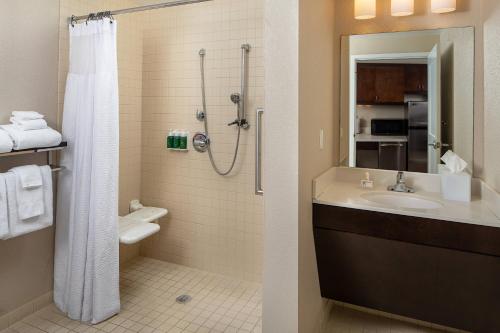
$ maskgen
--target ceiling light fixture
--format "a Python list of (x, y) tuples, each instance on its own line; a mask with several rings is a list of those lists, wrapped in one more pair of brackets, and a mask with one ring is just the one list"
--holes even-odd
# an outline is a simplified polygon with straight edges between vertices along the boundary
[(413, 15), (414, 13), (414, 0), (392, 0), (391, 3), (391, 15), (394, 16), (406, 16)]
[(431, 11), (434, 13), (447, 13), (452, 12), (456, 10), (456, 0), (432, 0), (431, 5)]
[(355, 0), (355, 5), (354, 3), (355, 11), (355, 19), (362, 20), (371, 19), (376, 17), (376, 0)]

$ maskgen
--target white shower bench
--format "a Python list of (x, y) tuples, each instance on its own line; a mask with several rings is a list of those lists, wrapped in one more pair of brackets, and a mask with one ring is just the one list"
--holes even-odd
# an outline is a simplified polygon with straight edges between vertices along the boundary
[(143, 207), (136, 211), (125, 216), (119, 218), (119, 237), (120, 243), (129, 245), (134, 244), (160, 231), (160, 227), (157, 221), (168, 214), (168, 210), (163, 208), (149, 207)]

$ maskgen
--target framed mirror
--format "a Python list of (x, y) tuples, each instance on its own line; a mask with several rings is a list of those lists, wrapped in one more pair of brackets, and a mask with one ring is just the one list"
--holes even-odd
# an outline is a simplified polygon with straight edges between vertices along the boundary
[(342, 36), (341, 56), (340, 165), (356, 167), (430, 173), (438, 173), (441, 156), (451, 149), (469, 164), (468, 171), (472, 173), (473, 147), (474, 69), (474, 27), (456, 28), (346, 36)]

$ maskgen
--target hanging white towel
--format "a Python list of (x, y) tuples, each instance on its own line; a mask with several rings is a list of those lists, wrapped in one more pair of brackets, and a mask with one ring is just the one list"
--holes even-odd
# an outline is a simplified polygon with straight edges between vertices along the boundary
[(1, 129), (0, 130), (0, 153), (4, 153), (9, 152), (13, 149), (13, 142), (9, 134), (5, 131)]
[(4, 174), (0, 174), (0, 239), (3, 239), (9, 235), (8, 214), (7, 192), (6, 187), (6, 182)]
[(17, 167), (11, 169), (10, 171), (14, 172), (19, 178), (20, 183), (22, 188), (24, 189), (40, 187), (43, 184), (41, 174), (40, 167), (36, 165), (29, 165), (25, 166)]
[(16, 190), (17, 210), (18, 216), (21, 220), (25, 220), (31, 218), (42, 215), (44, 212), (44, 201), (41, 172), (40, 171), (40, 167), (35, 165), (28, 165), (14, 168), (10, 170), (16, 177)]
[(17, 128), (13, 125), (2, 125), (1, 128), (8, 132), (10, 136), (14, 143), (14, 149), (18, 150), (34, 148), (39, 148), (55, 146), (59, 145), (62, 141), (62, 137), (60, 133), (50, 128), (36, 130), (24, 131)]
[(9, 121), (19, 129), (23, 131), (45, 129), (48, 127), (47, 122), (43, 119), (37, 119), (27, 120), (20, 118), (15, 117), (11, 117)]
[(40, 172), (41, 170), (43, 185), (44, 207), (44, 213), (39, 216), (24, 220), (20, 219), (17, 213), (16, 183), (17, 179), (13, 172), (7, 172), (5, 175), (7, 190), (9, 222), (9, 236), (5, 238), (11, 238), (16, 237), (39, 230), (52, 226), (53, 222), (53, 200), (52, 177), (52, 173), (49, 166), (42, 166)]
[(41, 119), (45, 118), (43, 117), (45, 116), (35, 111), (13, 111), (12, 114), (12, 116), (17, 117), (15, 118), (26, 120)]

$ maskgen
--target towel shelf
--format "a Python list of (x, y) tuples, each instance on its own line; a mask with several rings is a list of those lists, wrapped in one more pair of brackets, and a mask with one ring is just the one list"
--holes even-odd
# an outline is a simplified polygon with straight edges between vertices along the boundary
[(16, 156), (17, 155), (30, 154), (34, 153), (49, 152), (56, 151), (64, 149), (68, 145), (67, 142), (61, 142), (58, 146), (48, 147), (19, 150), (13, 150), (10, 152), (4, 153), (0, 153), (0, 157)]
[(58, 151), (62, 150), (68, 146), (67, 142), (61, 142), (58, 146), (38, 148), (27, 149), (23, 150), (13, 150), (10, 152), (4, 153), (0, 153), (0, 157), (4, 157), (22, 155), (26, 154), (39, 153), (47, 153), (47, 164), (50, 165), (52, 172), (55, 173), (63, 170), (65, 167), (54, 165), (52, 164), (53, 160), (52, 153)]

